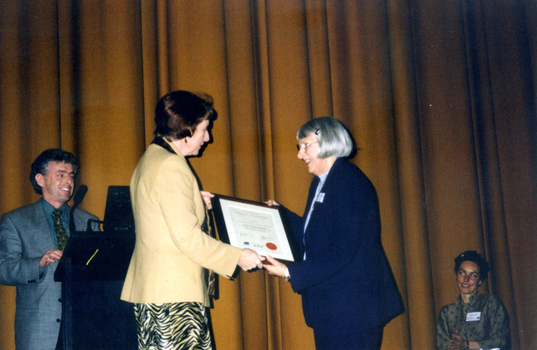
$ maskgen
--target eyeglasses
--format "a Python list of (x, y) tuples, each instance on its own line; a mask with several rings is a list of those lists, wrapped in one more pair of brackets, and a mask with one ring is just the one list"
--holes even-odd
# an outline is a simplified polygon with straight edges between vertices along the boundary
[(299, 152), (302, 151), (306, 152), (308, 147), (313, 144), (317, 143), (319, 141), (313, 141), (315, 142), (305, 143), (301, 143), (297, 145), (297, 149)]

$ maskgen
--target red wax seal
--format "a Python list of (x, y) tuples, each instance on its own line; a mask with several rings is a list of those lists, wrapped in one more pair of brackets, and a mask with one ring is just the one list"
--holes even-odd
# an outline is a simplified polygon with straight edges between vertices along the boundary
[(267, 248), (271, 250), (277, 250), (277, 246), (275, 244), (271, 243), (266, 243)]

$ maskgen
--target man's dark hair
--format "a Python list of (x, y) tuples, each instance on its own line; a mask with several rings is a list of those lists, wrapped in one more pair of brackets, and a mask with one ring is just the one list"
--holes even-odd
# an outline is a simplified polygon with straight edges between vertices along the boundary
[(49, 149), (42, 152), (34, 161), (31, 166), (31, 170), (29, 178), (34, 190), (37, 194), (42, 195), (42, 188), (37, 182), (35, 178), (37, 174), (46, 175), (48, 170), (49, 163), (54, 162), (67, 163), (72, 165), (74, 171), (75, 177), (79, 170), (80, 166), (78, 161), (72, 153), (59, 149)]

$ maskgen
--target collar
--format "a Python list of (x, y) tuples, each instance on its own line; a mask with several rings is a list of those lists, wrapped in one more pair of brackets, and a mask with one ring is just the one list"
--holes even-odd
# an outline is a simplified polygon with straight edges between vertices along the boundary
[(330, 171), (330, 168), (328, 171), (318, 176), (321, 186), (323, 186)]
[[(482, 294), (480, 294), (479, 291), (475, 291), (477, 292), (471, 296), (470, 295), (469, 302), (466, 304), (470, 305), (474, 304), (477, 301), (484, 295)], [(458, 299), (461, 305), (465, 305), (464, 304), (461, 296), (460, 293)]]
[(165, 149), (169, 152), (177, 155), (181, 154), (180, 152), (174, 144), (170, 142), (164, 137), (161, 135), (157, 135), (151, 143), (159, 146)]
[[(317, 177), (322, 184), (323, 186), (329, 176), (330, 173), (337, 173), (339, 168), (346, 162), (347, 162), (347, 159), (342, 157), (338, 157), (330, 169), (326, 172), (325, 173), (318, 176)], [(331, 175), (330, 178), (332, 178)]]
[[(54, 208), (55, 210), (56, 208), (55, 207), (42, 198), (41, 197), (42, 205), (42, 206), (47, 216), (52, 216)], [(68, 215), (69, 209), (68, 205), (65, 203), (58, 209), (61, 209), (62, 213), (62, 217), (64, 217), (66, 215)]]

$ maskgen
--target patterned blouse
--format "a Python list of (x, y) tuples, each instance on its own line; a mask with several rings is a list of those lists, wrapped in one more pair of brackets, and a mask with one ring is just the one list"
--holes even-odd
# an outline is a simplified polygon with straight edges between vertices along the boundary
[(499, 298), (493, 295), (485, 295), (476, 293), (470, 297), (469, 303), (463, 304), (460, 296), (454, 303), (444, 306), (440, 312), (437, 324), (437, 332), (436, 341), (438, 350), (443, 350), (447, 349), (452, 334), (458, 331), (463, 340), (476, 341), (482, 349), (492, 349), (511, 350), (511, 344), (509, 322), (509, 316), (505, 308)]

